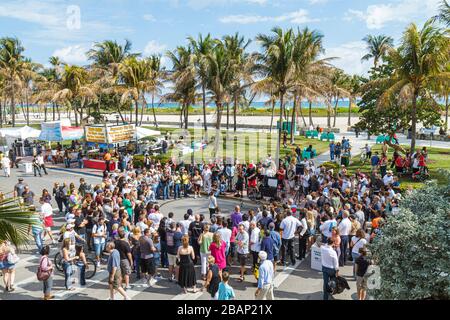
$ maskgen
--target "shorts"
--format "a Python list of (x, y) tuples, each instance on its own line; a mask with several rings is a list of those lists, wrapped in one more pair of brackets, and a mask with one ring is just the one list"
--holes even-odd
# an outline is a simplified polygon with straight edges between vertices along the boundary
[(169, 266), (176, 266), (176, 260), (177, 256), (176, 255), (168, 254), (168, 262)]
[(151, 275), (154, 275), (155, 273), (155, 268), (153, 258), (143, 259), (141, 257), (141, 272), (145, 274), (147, 273)]
[(368, 278), (364, 277), (357, 276), (356, 279), (357, 290), (367, 290), (367, 279)]
[(113, 279), (112, 284), (113, 289), (117, 289), (116, 290), (121, 286), (122, 278), (120, 273), (119, 272), (115, 272)]
[(124, 259), (120, 261), (120, 267), (122, 276), (128, 275), (131, 274), (131, 267), (130, 263), (128, 259)]
[(231, 242), (230, 245), (229, 256), (233, 258), (235, 257), (236, 253), (236, 244), (235, 242)]
[(246, 265), (248, 254), (242, 254), (238, 253), (238, 260), (240, 264), (241, 267), (247, 266)]

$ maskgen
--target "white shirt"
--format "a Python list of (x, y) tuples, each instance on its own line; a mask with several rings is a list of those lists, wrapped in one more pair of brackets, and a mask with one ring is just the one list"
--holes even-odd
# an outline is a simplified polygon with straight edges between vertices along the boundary
[(210, 197), (209, 200), (209, 207), (207, 208), (212, 209), (213, 209), (217, 208), (218, 204), (217, 206), (217, 199), (214, 195)]
[(341, 236), (348, 236), (351, 230), (351, 222), (348, 218), (344, 218), (340, 223), (338, 227), (339, 231)]
[(41, 212), (44, 218), (53, 215), (53, 211), (52, 207), (49, 203), (45, 202), (41, 207)]
[(184, 234), (182, 235), (187, 235), (189, 230), (189, 226), (191, 222), (190, 220), (182, 220), (181, 222), (180, 220), (181, 228), (181, 232)]
[(247, 232), (249, 231), (250, 223), (249, 221), (243, 221), (242, 223), (244, 226), (245, 231)]
[(250, 247), (251, 251), (258, 252), (261, 250), (260, 241), (260, 229), (257, 227), (256, 227), (251, 231), (250, 242), (251, 243), (252, 243)]
[(328, 245), (322, 245), (320, 249), (321, 249), (321, 254), (322, 266), (328, 268), (336, 270), (338, 270), (339, 266), (337, 253), (336, 252), (333, 248)]
[(230, 243), (232, 232), (230, 229), (226, 228), (222, 228), (216, 231), (221, 235), (221, 238), (229, 247)]
[(138, 227), (139, 227), (142, 233), (148, 228), (148, 225), (142, 221), (139, 222), (135, 225)]
[(282, 239), (288, 240), (294, 238), (296, 229), (303, 224), (296, 218), (292, 216), (288, 216), (284, 219), (283, 219), (280, 225), (280, 229), (284, 230), (283, 231), (282, 235)]
[(2, 166), (4, 169), (9, 168), (10, 168), (10, 162), (11, 162), (9, 158), (6, 156), (4, 156), (1, 162)]
[(394, 179), (395, 178), (391, 175), (390, 177), (387, 173), (383, 178), (383, 182), (385, 186), (389, 185), (389, 184), (393, 183)]
[(353, 244), (352, 253), (356, 253), (359, 254), (359, 249), (363, 247), (367, 244), (367, 240), (363, 238), (364, 239), (359, 240), (359, 238), (355, 236), (353, 237), (352, 237), (351, 241)]
[(308, 226), (305, 218), (303, 218), (300, 220), (302, 227), (302, 229), (300, 233), (300, 236), (303, 236), (306, 232), (308, 230)]
[(332, 233), (332, 231), (331, 229), (335, 226), (337, 226), (337, 223), (335, 219), (331, 219), (333, 220), (328, 220), (321, 225), (320, 227), (320, 231), (322, 232), (324, 236), (328, 238), (331, 237)]
[(160, 222), (164, 215), (158, 212), (154, 212), (154, 213), (149, 214), (148, 219), (149, 217), (149, 220), (153, 221), (153, 227), (156, 229), (158, 229)]
[[(95, 224), (92, 230), (92, 234), (95, 234), (106, 235), (106, 227), (105, 225), (101, 225), (99, 226)], [(93, 236), (94, 240), (94, 244), (101, 244), (105, 243), (106, 239), (104, 237), (100, 236)]]
[(360, 210), (355, 213), (355, 214), (357, 218), (357, 219), (360, 223), (362, 227), (363, 226), (365, 221), (365, 215), (363, 211)]
[(42, 155), (39, 155), (35, 158), (37, 159), (37, 163), (40, 165), (44, 165), (45, 163), (44, 164), (44, 159)]

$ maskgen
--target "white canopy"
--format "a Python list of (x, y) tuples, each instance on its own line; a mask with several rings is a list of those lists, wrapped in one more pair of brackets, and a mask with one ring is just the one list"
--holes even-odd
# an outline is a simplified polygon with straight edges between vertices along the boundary
[(35, 139), (39, 138), (41, 131), (27, 126), (23, 126), (25, 127), (8, 128), (4, 128), (0, 129), (0, 134), (2, 137), (6, 137), (6, 136), (14, 138), (21, 138), (22, 140), (27, 139)]
[(150, 136), (160, 136), (161, 134), (161, 132), (141, 127), (137, 127), (136, 130), (137, 139), (139, 140)]

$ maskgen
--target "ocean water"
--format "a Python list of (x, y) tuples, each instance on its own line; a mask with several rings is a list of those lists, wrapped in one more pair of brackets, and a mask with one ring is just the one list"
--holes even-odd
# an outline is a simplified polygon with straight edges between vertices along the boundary
[[(155, 103), (155, 108), (176, 109), (181, 106), (177, 103), (163, 103), (160, 105), (157, 103)], [(264, 102), (253, 102), (250, 107), (257, 109), (271, 109), (272, 105), (268, 105)], [(322, 102), (317, 102), (312, 104), (312, 108), (318, 108), (323, 109), (327, 108), (326, 104)], [(344, 100), (344, 101), (340, 100), (338, 103), (338, 107), (348, 108), (349, 102)], [(303, 109), (309, 109), (309, 103), (303, 101), (301, 105)], [(195, 109), (202, 108), (202, 104), (198, 104), (191, 106)], [(206, 106), (209, 108), (215, 108), (215, 103), (210, 103)], [(293, 103), (291, 102), (285, 105), (286, 107), (291, 108), (293, 107)], [(277, 101), (276, 105), (277, 109), (281, 104)], [(151, 108), (151, 104), (147, 104), (148, 108)], [(333, 102), (332, 105), (334, 107), (335, 102)], [(229, 105), (232, 106), (232, 104)]]

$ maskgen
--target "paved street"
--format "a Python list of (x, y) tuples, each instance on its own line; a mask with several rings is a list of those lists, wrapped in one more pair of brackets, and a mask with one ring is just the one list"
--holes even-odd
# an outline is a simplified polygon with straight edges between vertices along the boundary
[[(279, 267), (275, 281), (276, 288), (274, 296), (278, 299), (321, 299), (322, 277), (321, 273), (310, 269), (310, 262), (309, 257), (304, 261), (291, 268), (284, 268)], [(16, 270), (16, 291), (6, 294), (0, 291), (0, 300), (33, 300), (42, 298), (42, 283), (38, 282), (35, 275), (36, 265), (39, 259), (33, 242), (28, 247), (22, 249), (19, 255), (21, 257)], [(100, 182), (100, 178), (78, 174), (49, 170), (49, 175), (41, 178), (30, 175), (26, 175), (22, 168), (12, 170), (12, 178), (0, 177), (0, 192), (11, 192), (18, 177), (23, 177), (25, 182), (29, 184), (38, 197), (42, 189), (47, 188), (50, 192), (55, 181), (78, 184), (79, 179), (83, 177), (90, 183), (94, 184)], [(109, 296), (107, 284), (107, 273), (103, 265), (93, 279), (87, 281), (86, 287), (82, 288), (76, 284), (76, 290), (69, 292), (64, 289), (64, 276), (57, 270), (54, 278), (54, 292), (56, 299), (65, 300), (78, 300), (91, 299), (106, 300)], [(175, 284), (163, 279), (157, 282), (155, 286), (150, 288), (135, 280), (133, 273), (132, 278), (132, 289), (127, 291), (132, 299), (159, 300), (176, 299), (180, 300), (209, 299), (208, 293), (186, 294), (181, 294), (181, 289)], [(177, 220), (181, 219), (188, 208), (192, 208), (194, 212), (203, 213), (208, 217), (207, 204), (207, 198), (202, 198), (177, 201), (170, 201), (162, 206), (162, 211), (166, 216), (170, 211), (174, 212)], [(231, 267), (232, 277), (230, 283), (235, 290), (238, 299), (253, 299), (256, 281), (252, 275), (248, 275), (245, 282), (241, 283), (236, 281), (238, 272), (237, 268)], [(225, 215), (230, 213), (236, 204), (241, 204), (240, 201), (222, 200), (218, 202)], [(355, 282), (349, 281), (352, 289), (334, 297), (337, 299), (351, 299), (355, 291)], [(63, 217), (55, 214), (55, 231), (63, 224)], [(347, 266), (340, 272), (345, 276), (351, 276), (351, 267)], [(245, 212), (254, 206), (246, 202), (242, 206)], [(52, 246), (51, 258), (55, 255), (59, 246)], [(200, 279), (200, 266), (196, 266), (197, 279)], [(166, 269), (161, 270), (162, 276), (166, 276)], [(202, 281), (198, 281), (199, 288)], [(52, 204), (56, 209), (56, 203)]]

